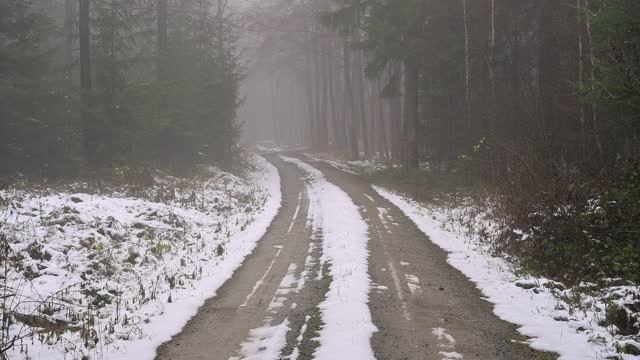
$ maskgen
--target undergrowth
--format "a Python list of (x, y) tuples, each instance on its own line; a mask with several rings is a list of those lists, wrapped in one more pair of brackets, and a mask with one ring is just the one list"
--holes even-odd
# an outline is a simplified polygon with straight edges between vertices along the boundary
[(604, 278), (615, 278), (640, 284), (640, 166), (629, 166), (614, 175), (604, 175), (593, 178), (575, 175), (555, 176), (543, 182), (531, 181), (527, 184), (505, 181), (497, 185), (489, 185), (478, 178), (465, 172), (453, 171), (445, 172), (422, 170), (405, 170), (401, 168), (391, 168), (364, 175), (372, 182), (398, 190), (420, 201), (446, 207), (456, 207), (470, 202), (479, 209), (491, 208), (492, 220), (506, 225), (495, 243), (497, 251), (519, 258), (519, 265), (526, 270), (573, 285), (585, 281), (596, 282)]
[[(404, 193), (419, 201), (444, 209), (460, 209), (451, 213), (468, 214), (464, 219), (448, 219), (489, 244), (497, 255), (501, 255), (512, 262), (518, 273), (560, 281), (578, 301), (574, 303), (577, 312), (581, 306), (594, 305), (583, 299), (592, 298), (608, 305), (599, 324), (617, 335), (634, 337), (640, 334), (640, 298), (630, 298), (630, 286), (640, 283), (640, 164), (629, 165), (591, 176), (582, 175), (569, 171), (560, 175), (556, 173), (543, 179), (533, 176), (512, 177), (498, 183), (490, 183), (468, 172), (452, 170), (445, 172), (421, 169), (408, 171), (401, 168), (389, 168), (372, 172), (363, 172), (363, 176), (372, 182)], [(485, 213), (495, 232), (495, 236), (486, 236), (485, 229), (472, 223), (478, 212)], [(625, 297), (624, 306), (617, 305)], [(572, 299), (563, 299), (570, 305)]]

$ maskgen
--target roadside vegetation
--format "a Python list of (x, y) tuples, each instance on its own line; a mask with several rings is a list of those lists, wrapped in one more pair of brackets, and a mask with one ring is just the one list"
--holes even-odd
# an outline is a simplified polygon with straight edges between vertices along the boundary
[[(1, 236), (0, 307), (2, 319), (0, 338), (1, 358), (62, 357), (76, 359), (126, 356), (130, 346), (146, 353), (156, 345), (154, 338), (167, 336), (153, 329), (170, 329), (188, 318), (194, 301), (221, 280), (216, 278), (230, 272), (229, 257), (233, 262), (245, 248), (251, 248), (251, 242), (237, 243), (235, 239), (246, 231), (256, 218), (262, 216), (271, 194), (262, 182), (267, 173), (263, 162), (249, 158), (245, 170), (236, 176), (213, 167), (203, 167), (189, 179), (174, 177), (157, 171), (149, 174), (149, 182), (135, 185), (111, 182), (100, 186), (80, 182), (56, 186), (15, 186), (0, 191), (0, 232)], [(146, 345), (130, 345), (142, 340)]]
[(367, 177), (376, 183), (398, 189), (418, 200), (441, 206), (458, 207), (469, 201), (475, 206), (485, 211), (490, 210), (494, 221), (499, 221), (506, 230), (494, 241), (497, 251), (517, 256), (524, 267), (531, 271), (575, 285), (583, 281), (597, 282), (604, 278), (618, 278), (636, 283), (640, 282), (640, 234), (639, 230), (640, 184), (638, 167), (630, 167), (622, 173), (585, 179), (577, 176), (562, 178), (558, 177), (549, 182), (530, 181), (528, 187), (524, 187), (521, 182), (496, 185), (483, 185), (482, 181), (461, 170), (444, 173), (431, 170), (421, 170), (407, 171), (402, 168), (390, 168), (366, 173)]
[(236, 154), (240, 128), (236, 120), (236, 111), (240, 103), (238, 89), (243, 73), (236, 54), (236, 46), (239, 35), (228, 8), (204, 1), (78, 0), (47, 1), (37, 0), (1, 0), (0, 5), (0, 159), (0, 179), (2, 183), (13, 182), (17, 177), (35, 180), (86, 177), (100, 178), (122, 168), (135, 173), (144, 167), (190, 171), (195, 164), (223, 165), (230, 167)]
[[(636, 170), (613, 177), (604, 176), (587, 179), (559, 179), (551, 183), (532, 184), (530, 188), (516, 187), (512, 184), (489, 185), (460, 168), (446, 173), (431, 169), (407, 170), (401, 167), (386, 167), (382, 164), (363, 166), (362, 162), (342, 162), (340, 167), (360, 175), (373, 183), (398, 192), (420, 203), (436, 217), (443, 228), (474, 240), (470, 244), (507, 260), (517, 279), (516, 286), (535, 293), (550, 293), (557, 298), (556, 321), (583, 321), (589, 318), (617, 339), (614, 345), (620, 354), (640, 355), (639, 339), (640, 333), (640, 271), (638, 265), (640, 234), (637, 230), (640, 182)], [(594, 335), (593, 341), (606, 341)]]
[[(576, 297), (591, 296), (608, 305), (602, 324), (614, 326), (611, 331), (638, 338), (640, 331), (638, 283), (640, 276), (640, 3), (632, 0), (488, 1), (344, 1), (274, 5), (272, 22), (281, 23), (288, 17), (290, 28), (301, 31), (272, 34), (265, 44), (282, 44), (275, 53), (266, 45), (261, 52), (278, 75), (261, 74), (260, 78), (293, 85), (305, 90), (299, 99), (305, 106), (285, 111), (290, 87), (275, 88), (273, 121), (278, 127), (299, 126), (300, 113), (306, 119), (304, 136), (284, 133), (277, 141), (287, 145), (306, 144), (327, 159), (349, 162), (331, 162), (338, 167), (365, 172), (372, 181), (398, 190), (447, 209), (458, 226), (475, 232), (492, 246), (493, 252), (510, 260), (521, 273), (556, 281), (575, 291)], [(492, 229), (470, 222), (485, 216)]]
[[(98, 358), (110, 352), (126, 354), (127, 343), (148, 336), (148, 325), (175, 301), (204, 292), (197, 285), (227, 257), (229, 242), (248, 227), (263, 210), (269, 194), (257, 180), (266, 175), (265, 166), (242, 154), (238, 146), (240, 126), (235, 117), (240, 104), (239, 85), (244, 73), (236, 49), (240, 33), (226, 2), (179, 0), (144, 1), (140, 0), (0, 0), (0, 358)], [(174, 323), (185, 316), (173, 311)]]

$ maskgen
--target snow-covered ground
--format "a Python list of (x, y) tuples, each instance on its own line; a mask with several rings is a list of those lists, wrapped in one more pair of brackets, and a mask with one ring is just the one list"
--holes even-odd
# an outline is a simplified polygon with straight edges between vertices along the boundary
[[(478, 286), (489, 301), (495, 304), (494, 311), (500, 318), (520, 326), (519, 331), (524, 335), (531, 337), (530, 344), (535, 349), (557, 352), (564, 360), (609, 359), (640, 359), (640, 357), (628, 354), (640, 349), (640, 344), (631, 336), (616, 335), (616, 328), (600, 326), (609, 306), (613, 304), (625, 310), (626, 305), (637, 303), (640, 298), (640, 287), (625, 285), (613, 286), (594, 292), (573, 291), (565, 288), (562, 284), (542, 278), (521, 277), (515, 274), (512, 267), (505, 259), (493, 257), (488, 244), (483, 244), (473, 230), (469, 232), (457, 226), (451, 219), (459, 219), (469, 214), (464, 208), (446, 209), (423, 205), (383, 188), (374, 186), (375, 191), (397, 206), (436, 244), (449, 253), (448, 262), (463, 273)], [(491, 229), (491, 223), (479, 214), (472, 222), (487, 229)], [(582, 286), (589, 287), (589, 283)]]
[(302, 146), (295, 146), (279, 145), (274, 143), (267, 142), (263, 143), (255, 144), (255, 149), (258, 153), (263, 154), (270, 154), (279, 153), (287, 151), (303, 151), (307, 149), (306, 147)]
[(310, 183), (308, 188), (310, 203), (319, 205), (318, 214), (321, 219), (323, 239), (322, 247), (323, 253), (321, 261), (330, 264), (329, 273), (331, 283), (325, 299), (320, 305), (323, 324), (318, 340), (319, 346), (315, 353), (315, 359), (357, 359), (362, 360), (374, 358), (370, 340), (377, 328), (373, 324), (371, 314), (368, 306), (371, 283), (368, 273), (368, 256), (367, 243), (369, 239), (368, 228), (357, 207), (345, 192), (329, 182), (319, 170), (297, 159), (281, 156), (282, 159), (295, 164), (307, 173)]
[(388, 168), (389, 165), (377, 160), (368, 160), (346, 161), (340, 161), (329, 158), (326, 156), (322, 156), (319, 154), (305, 154), (310, 158), (317, 161), (322, 161), (330, 165), (335, 168), (354, 175), (366, 173), (371, 173), (379, 171)]
[(0, 279), (0, 307), (5, 322), (0, 340), (3, 345), (15, 339), (15, 345), (7, 354), (9, 358), (64, 359), (153, 359), (156, 347), (178, 333), (206, 299), (215, 295), (217, 290), (235, 271), (265, 233), (281, 206), (280, 180), (277, 169), (263, 159), (255, 156), (247, 175), (240, 177), (213, 168), (200, 180), (186, 181), (165, 176), (156, 179), (155, 184), (138, 196), (116, 191), (98, 195), (82, 192), (80, 183), (62, 190), (5, 190), (0, 192), (0, 231), (6, 235), (6, 246), (0, 255), (3, 267)]

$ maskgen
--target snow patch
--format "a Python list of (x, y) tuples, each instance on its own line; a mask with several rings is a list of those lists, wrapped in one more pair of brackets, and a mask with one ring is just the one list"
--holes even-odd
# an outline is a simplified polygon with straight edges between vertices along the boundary
[[(44, 359), (130, 359), (133, 355), (138, 359), (154, 359), (157, 347), (178, 333), (206, 300), (216, 295), (216, 291), (228, 280), (264, 235), (281, 206), (280, 178), (277, 169), (262, 158), (254, 157), (254, 169), (247, 180), (220, 172), (187, 193), (181, 193), (176, 181), (161, 179), (161, 185), (153, 188), (155, 199), (120, 194), (98, 195), (55, 191), (44, 195), (21, 190), (7, 190), (0, 192), (0, 197), (19, 199), (12, 203), (16, 207), (7, 214), (0, 212), (0, 217), (10, 235), (10, 249), (17, 254), (24, 254), (22, 268), (31, 272), (16, 272), (7, 280), (10, 287), (19, 290), (18, 297), (14, 297), (11, 310), (17, 313), (38, 315), (53, 321), (64, 321), (71, 330), (51, 337), (35, 335), (23, 340), (23, 344), (8, 352), (9, 359), (26, 357), (20, 348), (27, 349), (29, 358)], [(27, 330), (17, 323), (8, 329), (11, 337)], [(72, 331), (83, 326), (84, 331)]]
[(329, 275), (333, 278), (326, 299), (320, 306), (324, 325), (320, 332), (318, 340), (320, 344), (315, 354), (316, 359), (375, 359), (370, 341), (372, 335), (378, 329), (373, 325), (368, 303), (371, 282), (368, 273), (368, 228), (360, 214), (357, 207), (345, 192), (329, 182), (319, 170), (297, 159), (281, 156), (282, 160), (295, 164), (308, 174), (310, 204), (316, 204), (322, 222), (323, 248), (323, 257), (330, 265)]
[(407, 281), (407, 284), (412, 294), (415, 294), (419, 292), (421, 288), (420, 285), (420, 280), (417, 276), (409, 274), (405, 274), (405, 277)]
[(447, 347), (451, 347), (455, 346), (456, 342), (456, 341), (453, 336), (450, 335), (446, 333), (446, 329), (439, 327), (437, 328), (432, 329), (432, 335), (433, 335), (437, 338), (440, 343), (441, 341), (441, 346)]
[(489, 251), (469, 238), (444, 229), (442, 225), (446, 216), (445, 211), (428, 209), (415, 202), (380, 187), (374, 186), (374, 190), (402, 210), (431, 241), (449, 253), (448, 262), (476, 283), (488, 300), (494, 304), (494, 313), (503, 320), (519, 325), (519, 332), (532, 339), (527, 342), (531, 347), (539, 350), (556, 352), (564, 360), (602, 359), (611, 356), (618, 356), (623, 359), (636, 359), (640, 357), (617, 353), (612, 345), (616, 342), (607, 330), (597, 324), (602, 315), (595, 313), (579, 314), (580, 318), (560, 320), (557, 316), (560, 301), (550, 291), (539, 291), (535, 292), (525, 289), (534, 282), (518, 278), (510, 269), (509, 264), (503, 259), (490, 256)]
[(249, 341), (243, 343), (239, 352), (240, 356), (236, 357), (232, 357), (228, 360), (238, 360), (242, 359), (249, 360), (275, 360), (280, 359), (281, 350), (286, 346), (286, 334), (291, 330), (289, 326), (289, 320), (285, 319), (281, 324), (253, 329), (250, 332), (250, 337)]
[(442, 356), (444, 356), (442, 360), (458, 360), (463, 359), (463, 356), (460, 354), (456, 352), (449, 352), (441, 351), (438, 353)]

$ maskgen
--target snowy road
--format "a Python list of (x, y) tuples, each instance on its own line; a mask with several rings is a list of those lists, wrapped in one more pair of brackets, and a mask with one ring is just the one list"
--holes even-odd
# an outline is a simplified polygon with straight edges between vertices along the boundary
[(359, 178), (295, 154), (288, 154), (294, 158), (272, 156), (268, 159), (279, 169), (282, 180), (282, 207), (271, 227), (254, 252), (234, 275), (187, 325), (181, 333), (158, 349), (158, 359), (372, 359), (546, 359), (554, 356), (537, 352), (528, 347), (512, 325), (497, 318), (474, 284), (446, 262), (447, 254), (428, 240), (402, 211), (383, 198)]

